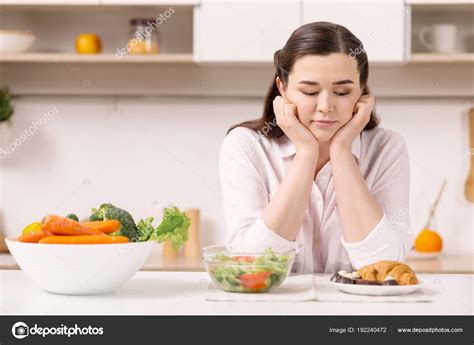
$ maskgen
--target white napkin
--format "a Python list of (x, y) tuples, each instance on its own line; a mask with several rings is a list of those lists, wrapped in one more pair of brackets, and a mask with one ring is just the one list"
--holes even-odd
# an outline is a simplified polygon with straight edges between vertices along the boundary
[(407, 295), (389, 296), (375, 296), (355, 295), (346, 293), (329, 284), (329, 277), (319, 277), (311, 274), (290, 276), (283, 282), (281, 286), (268, 293), (236, 293), (226, 292), (220, 289), (213, 283), (210, 284), (205, 298), (208, 301), (231, 301), (254, 302), (300, 302), (309, 301), (332, 302), (430, 302), (432, 299), (424, 293), (422, 289)]

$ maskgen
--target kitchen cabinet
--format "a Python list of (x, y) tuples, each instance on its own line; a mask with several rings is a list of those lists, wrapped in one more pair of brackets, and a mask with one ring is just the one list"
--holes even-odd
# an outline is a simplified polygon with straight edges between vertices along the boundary
[[(336, 0), (338, 1), (310, 0), (303, 0), (303, 22), (304, 24), (316, 21), (328, 21), (340, 24), (346, 27), (361, 40), (371, 62), (403, 62), (405, 59), (405, 29), (409, 12), (407, 11), (403, 0), (362, 1)], [(355, 53), (358, 47), (355, 47)]]
[(195, 60), (200, 62), (229, 61), (241, 61), (272, 62), (274, 50), (280, 49), (293, 31), (303, 24), (316, 21), (329, 21), (344, 25), (360, 38), (372, 62), (403, 62), (405, 58), (405, 29), (408, 18), (407, 11), (403, 0), (361, 1), (340, 0), (336, 1), (319, 0), (289, 1), (217, 1), (203, 1), (201, 5), (195, 8), (194, 25)]
[(194, 17), (194, 56), (196, 62), (231, 62), (235, 61), (252, 62), (273, 62), (273, 52), (283, 47), (285, 41), (295, 29), (300, 26), (300, 1), (287, 0), (271, 1), (267, 0), (247, 1), (213, 1), (205, 0), (195, 8)]

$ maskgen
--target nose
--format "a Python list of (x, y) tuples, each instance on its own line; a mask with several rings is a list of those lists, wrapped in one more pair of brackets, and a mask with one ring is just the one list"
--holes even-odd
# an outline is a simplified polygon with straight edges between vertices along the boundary
[(333, 107), (332, 100), (329, 94), (325, 92), (321, 92), (317, 100), (317, 111), (323, 113), (328, 113), (332, 111)]

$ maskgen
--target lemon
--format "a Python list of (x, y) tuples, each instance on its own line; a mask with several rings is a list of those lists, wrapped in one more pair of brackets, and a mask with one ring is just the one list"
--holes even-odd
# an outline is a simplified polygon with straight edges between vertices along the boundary
[(26, 226), (23, 230), (22, 235), (26, 235), (30, 234), (34, 232), (38, 232), (41, 231), (41, 223), (39, 222), (35, 222)]

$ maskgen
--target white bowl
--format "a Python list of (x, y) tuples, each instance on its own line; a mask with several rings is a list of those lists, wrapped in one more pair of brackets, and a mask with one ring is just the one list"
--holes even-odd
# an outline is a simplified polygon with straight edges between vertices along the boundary
[(0, 30), (0, 54), (9, 53), (22, 53), (28, 50), (36, 39), (35, 35), (31, 32), (27, 31), (18, 31)]
[(102, 294), (110, 292), (118, 288), (133, 276), (141, 267), (149, 256), (156, 242), (152, 241), (115, 244), (89, 244), (73, 245), (25, 243), (19, 241), (19, 236), (5, 238), (8, 248), (20, 267), (35, 284), (46, 291), (59, 294), (76, 295)]

